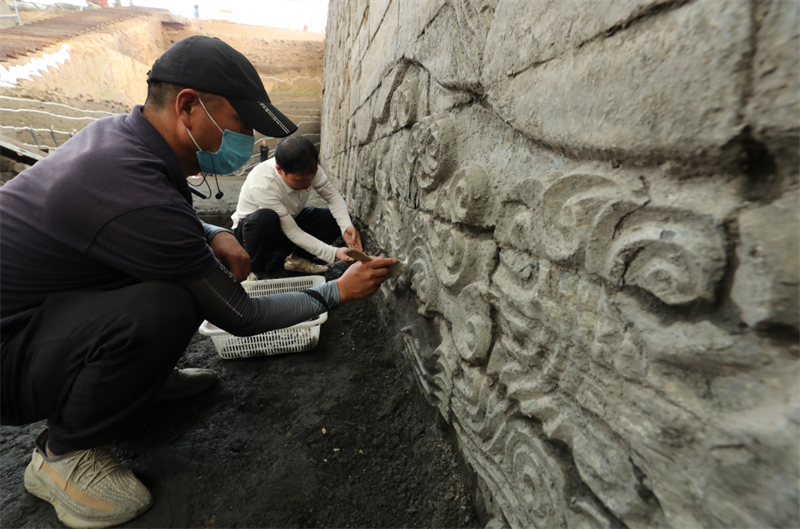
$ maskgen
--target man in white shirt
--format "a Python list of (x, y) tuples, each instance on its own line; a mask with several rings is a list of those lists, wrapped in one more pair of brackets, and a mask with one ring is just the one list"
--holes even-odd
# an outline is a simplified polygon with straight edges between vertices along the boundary
[[(317, 150), (312, 142), (299, 134), (285, 139), (275, 148), (275, 157), (260, 164), (251, 171), (241, 189), (236, 211), (232, 217), (235, 236), (251, 257), (251, 269), (257, 276), (267, 273), (274, 263), (290, 252), (284, 263), (285, 270), (309, 273), (324, 273), (329, 267), (315, 264), (309, 260), (315, 257), (329, 264), (336, 260), (351, 261), (344, 252), (347, 248), (330, 246), (341, 235), (348, 247), (363, 250), (360, 235), (351, 222), (346, 203), (319, 166)], [(305, 207), (312, 188), (329, 204), (329, 209)]]

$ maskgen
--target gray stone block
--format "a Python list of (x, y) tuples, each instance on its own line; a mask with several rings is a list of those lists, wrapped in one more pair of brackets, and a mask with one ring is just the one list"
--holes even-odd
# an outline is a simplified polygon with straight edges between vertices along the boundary
[[(751, 39), (750, 3), (744, 0), (700, 0), (667, 12), (660, 16), (643, 19), (625, 30), (587, 44), (510, 78), (483, 77), (488, 102), (508, 122), (531, 138), (578, 155), (589, 154), (594, 157), (657, 161), (672, 157), (702, 161), (702, 155), (720, 157), (723, 149), (741, 130), (741, 103), (747, 81), (743, 57), (752, 52)], [(508, 48), (517, 49), (514, 41), (507, 41)]]
[(768, 205), (743, 212), (739, 217), (740, 242), (736, 252), (740, 263), (735, 275), (731, 296), (740, 308), (742, 319), (751, 327), (757, 328), (772, 324), (786, 325), (796, 329), (800, 326), (800, 229), (800, 199), (795, 192)]
[(499, 0), (486, 40), (483, 74), (485, 79), (496, 80), (515, 75), (529, 68), (561, 56), (569, 50), (582, 45), (590, 40), (604, 38), (608, 31), (621, 29), (639, 17), (645, 16), (650, 10), (666, 7), (670, 8), (671, 3), (663, 0), (596, 0), (589, 2), (582, 0), (523, 2), (516, 0)]
[(760, 21), (753, 70), (753, 92), (747, 110), (747, 120), (752, 126), (755, 138), (765, 143), (771, 153), (776, 156), (779, 165), (785, 173), (796, 177), (800, 166), (797, 154), (797, 146), (800, 140), (800, 51), (800, 2), (781, 0), (759, 2), (759, 15), (764, 17)]

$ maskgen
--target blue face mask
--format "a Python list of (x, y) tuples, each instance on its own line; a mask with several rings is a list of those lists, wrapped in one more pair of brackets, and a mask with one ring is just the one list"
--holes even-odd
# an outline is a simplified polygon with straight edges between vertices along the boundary
[(254, 141), (254, 136), (238, 133), (227, 129), (224, 131), (219, 127), (202, 102), (198, 99), (201, 105), (213, 123), (223, 134), (221, 146), (216, 153), (204, 152), (197, 143), (188, 129), (186, 129), (198, 150), (196, 154), (202, 173), (222, 175), (230, 174), (242, 167), (252, 156)]

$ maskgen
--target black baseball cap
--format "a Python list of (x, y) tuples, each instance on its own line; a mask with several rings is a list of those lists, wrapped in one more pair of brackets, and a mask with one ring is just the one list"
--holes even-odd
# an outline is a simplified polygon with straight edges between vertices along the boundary
[(254, 66), (244, 55), (218, 38), (199, 35), (194, 35), (183, 39), (174, 44), (156, 60), (148, 74), (148, 82), (153, 81), (165, 82), (225, 97), (238, 114), (246, 123), (259, 132), (269, 137), (287, 137), (299, 128), (273, 105)]

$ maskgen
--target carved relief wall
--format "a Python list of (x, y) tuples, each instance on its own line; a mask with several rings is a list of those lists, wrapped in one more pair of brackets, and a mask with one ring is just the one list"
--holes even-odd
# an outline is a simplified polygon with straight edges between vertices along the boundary
[(326, 40), (322, 162), (372, 241), (371, 253), (410, 258), (406, 273), (382, 286), (385, 322), (395, 330), (420, 389), (454, 427), (462, 451), (477, 474), (491, 527), (798, 527), (800, 398), (798, 383), (799, 278), (798, 149), (800, 134), (800, 3), (780, 1), (517, 0), (331, 0)]

